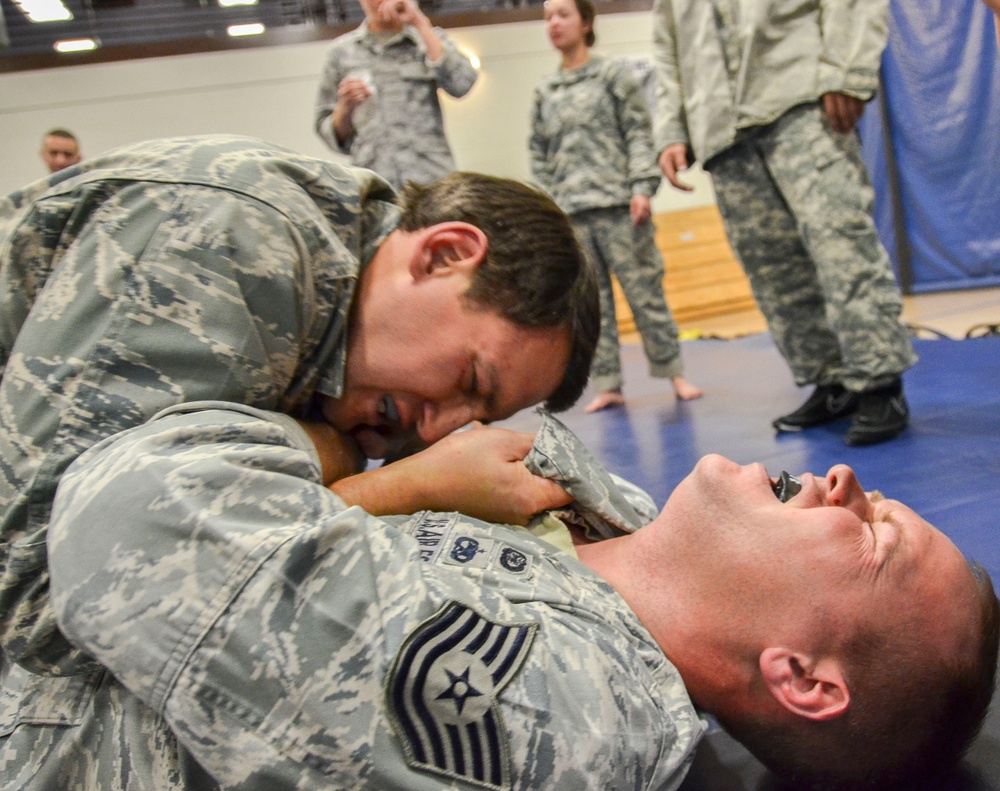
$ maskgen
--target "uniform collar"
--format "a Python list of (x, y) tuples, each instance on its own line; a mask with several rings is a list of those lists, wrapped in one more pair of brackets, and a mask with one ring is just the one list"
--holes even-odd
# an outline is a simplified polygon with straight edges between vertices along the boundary
[[(409, 40), (418, 46), (422, 46), (422, 41), (412, 26), (406, 25), (398, 33), (387, 40), (385, 48), (392, 46), (404, 40)], [(359, 41), (373, 52), (377, 50), (376, 35), (369, 29), (367, 20), (363, 20), (357, 31), (360, 35)]]
[[(381, 200), (369, 200), (363, 204), (362, 211), (358, 281), (384, 240), (399, 226), (403, 212), (396, 204)], [(339, 334), (336, 345), (329, 357), (329, 364), (323, 368), (315, 390), (329, 397), (338, 398), (343, 395), (345, 386), (348, 339), (348, 329), (345, 325), (344, 331)], [(352, 299), (357, 297), (356, 291)]]
[(554, 78), (554, 82), (561, 84), (572, 84), (591, 77), (596, 74), (604, 60), (601, 56), (593, 56), (583, 65), (574, 69), (565, 69), (560, 67)]

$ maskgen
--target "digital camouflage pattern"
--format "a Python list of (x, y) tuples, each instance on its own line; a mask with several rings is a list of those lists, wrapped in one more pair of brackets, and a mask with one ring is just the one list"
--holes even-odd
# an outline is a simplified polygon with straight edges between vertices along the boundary
[(591, 369), (591, 383), (599, 392), (620, 389), (623, 383), (618, 329), (611, 275), (615, 276), (631, 309), (636, 328), (640, 334), (650, 377), (668, 378), (684, 374), (677, 327), (666, 301), (663, 287), (664, 265), (655, 241), (655, 226), (651, 220), (638, 227), (634, 226), (627, 206), (582, 212), (570, 216), (574, 230), (583, 247), (595, 263), (601, 304), (601, 330)]
[[(268, 791), (311, 788), (394, 789), (676, 789), (703, 729), (678, 674), (615, 590), (575, 559), (517, 528), (480, 522), (454, 513), (377, 518), (348, 507), (321, 484), (315, 449), (293, 424), (256, 409), (192, 404), (96, 446), (67, 473), (56, 507), (50, 540), (54, 601), (68, 635), (112, 672), (83, 705), (82, 728), (61, 728), (62, 752), (44, 753), (27, 728), (13, 734), (5, 750), (35, 755), (34, 775), (9, 759), (7, 777), (25, 778), (24, 788), (225, 788)], [(548, 423), (534, 452), (552, 470), (598, 476), (584, 496), (610, 513), (629, 509), (605, 502), (614, 485), (559, 423)], [(124, 773), (113, 752), (132, 745), (131, 734), (148, 746)], [(89, 761), (64, 760), (71, 742)]]
[(817, 99), (831, 90), (868, 100), (878, 85), (879, 61), (887, 36), (887, 1), (881, 0), (863, 4), (839, 0), (813, 4), (805, 14), (800, 0), (757, 0), (748, 4), (729, 0), (697, 3), (687, 0), (657, 0), (654, 16), (657, 75), (657, 146), (687, 142), (713, 177), (717, 201), (729, 241), (748, 276), (757, 303), (766, 318), (773, 337), (799, 385), (838, 383), (856, 392), (885, 386), (916, 361), (908, 335), (900, 320), (902, 300), (887, 254), (882, 246), (871, 215), (873, 194), (856, 135), (832, 132)]
[(551, 512), (564, 522), (581, 528), (588, 539), (596, 541), (630, 533), (653, 521), (659, 513), (659, 509), (648, 494), (638, 486), (606, 471), (601, 464), (564, 424), (545, 409), (538, 408), (542, 421), (536, 432), (532, 447), (524, 461), (531, 473), (559, 482), (574, 498), (569, 505)]
[(584, 210), (628, 205), (634, 194), (653, 196), (661, 179), (652, 145), (650, 116), (643, 87), (627, 63), (621, 60), (593, 56), (584, 66), (570, 70), (562, 69), (546, 78), (534, 91), (529, 143), (532, 177), (549, 192), (564, 211), (571, 215)]
[(829, 132), (817, 103), (793, 109), (773, 125), (749, 132), (741, 142), (709, 163), (727, 236), (750, 281), (756, 302), (767, 319), (770, 332), (799, 385), (839, 383), (856, 392), (884, 386), (917, 361), (907, 331), (901, 321), (902, 299), (887, 255), (881, 244), (871, 214), (873, 195), (856, 134), (844, 135)]
[(881, 54), (886, 44), (889, 0), (695, 0), (655, 0), (653, 12), (655, 99), (654, 139), (657, 153), (674, 143), (686, 143), (703, 164), (734, 143), (739, 129), (770, 124), (794, 106), (818, 100), (824, 93), (839, 92), (867, 101), (878, 87)]
[[(414, 29), (408, 26), (384, 43), (363, 24), (359, 28), (336, 39), (328, 50), (314, 113), (314, 129), (332, 150), (349, 154), (354, 165), (375, 170), (398, 189), (411, 180), (422, 183), (434, 181), (456, 168), (446, 136), (438, 92), (439, 88), (454, 97), (462, 97), (470, 91), (478, 76), (467, 57), (460, 53), (443, 29), (434, 28), (444, 50), (444, 56), (437, 62), (428, 61), (424, 44)], [(373, 95), (356, 109), (352, 116), (354, 135), (339, 146), (332, 128), (332, 115), (337, 103), (337, 88), (344, 78), (363, 74), (372, 81)]]
[(293, 413), (304, 406), (315, 390), (336, 398), (343, 388), (347, 317), (359, 270), (399, 221), (392, 190), (373, 173), (334, 165), (253, 140), (225, 136), (151, 141), (107, 154), (12, 195), (0, 204), (0, 417), (0, 662), (15, 662), (42, 675), (71, 675), (95, 669), (92, 661), (68, 645), (56, 626), (48, 599), (46, 537), (51, 501), (63, 471), (78, 454), (106, 436), (143, 422), (166, 406), (209, 397)]
[(640, 333), (652, 377), (673, 377), (683, 373), (676, 327), (663, 293), (664, 264), (655, 243), (655, 229), (650, 221), (635, 229), (628, 208), (633, 195), (653, 196), (661, 179), (652, 144), (650, 117), (644, 87), (626, 61), (595, 56), (579, 69), (562, 69), (535, 88), (530, 145), (532, 175), (570, 216), (577, 236), (595, 264), (600, 290), (602, 327), (591, 370), (591, 383), (600, 391), (619, 389), (623, 383), (611, 273), (619, 280)]

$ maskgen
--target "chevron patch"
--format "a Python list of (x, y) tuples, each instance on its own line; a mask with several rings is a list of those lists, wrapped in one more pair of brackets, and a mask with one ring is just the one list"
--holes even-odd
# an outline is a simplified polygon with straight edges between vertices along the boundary
[(538, 625), (533, 623), (511, 624), (491, 621), (458, 602), (450, 602), (410, 634), (396, 655), (386, 683), (386, 704), (395, 732), (402, 744), (408, 763), (412, 768), (436, 773), (498, 791), (511, 788), (510, 750), (497, 701), (499, 694), (520, 669), (529, 649)]

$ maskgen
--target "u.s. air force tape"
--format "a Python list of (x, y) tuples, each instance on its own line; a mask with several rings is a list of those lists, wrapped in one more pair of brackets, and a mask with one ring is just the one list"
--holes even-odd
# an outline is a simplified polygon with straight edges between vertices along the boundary
[(494, 622), (457, 602), (450, 602), (408, 636), (393, 661), (386, 685), (386, 707), (409, 766), (473, 783), (487, 789), (509, 789), (511, 784), (508, 742), (497, 699), (505, 686), (517, 674), (531, 646), (537, 624)]

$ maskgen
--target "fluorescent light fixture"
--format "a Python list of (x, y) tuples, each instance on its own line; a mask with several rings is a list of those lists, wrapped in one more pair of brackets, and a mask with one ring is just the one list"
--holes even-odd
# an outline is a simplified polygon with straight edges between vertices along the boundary
[(250, 23), (248, 24), (243, 24), (231, 25), (227, 27), (227, 34), (233, 37), (257, 35), (261, 34), (265, 32), (265, 26), (261, 23)]
[(468, 52), (464, 54), (466, 54), (473, 68), (478, 72), (481, 67), (481, 63), (479, 57), (474, 53)]
[(85, 38), (81, 39), (61, 40), (54, 43), (54, 49), (61, 53), (88, 51), (98, 48), (95, 39)]
[(219, 6), (222, 7), (245, 6), (256, 5), (258, 4), (258, 0), (217, 0)]
[(16, 0), (17, 5), (24, 14), (33, 22), (63, 21), (73, 19), (73, 15), (61, 0)]

